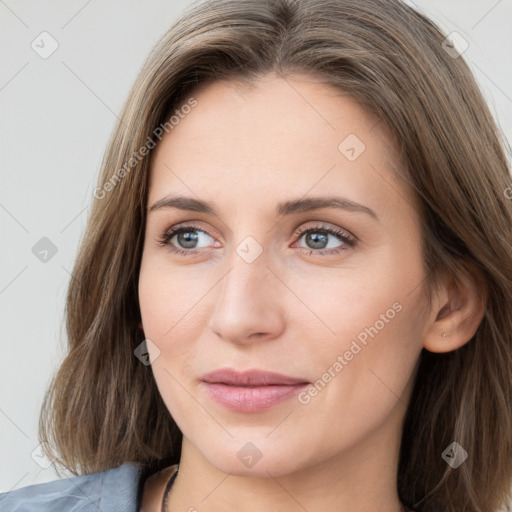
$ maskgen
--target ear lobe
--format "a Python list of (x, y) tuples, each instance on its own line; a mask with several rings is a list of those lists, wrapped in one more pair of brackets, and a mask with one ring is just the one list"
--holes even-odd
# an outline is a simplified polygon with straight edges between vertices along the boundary
[(431, 352), (442, 353), (453, 351), (467, 343), (475, 334), (483, 318), (487, 299), (487, 284), (481, 272), (473, 265), (469, 268), (469, 264), (465, 263), (467, 273), (456, 281), (452, 279), (447, 285), (443, 285), (441, 295), (442, 306), (439, 310), (435, 319), (427, 329), (424, 339), (424, 348)]

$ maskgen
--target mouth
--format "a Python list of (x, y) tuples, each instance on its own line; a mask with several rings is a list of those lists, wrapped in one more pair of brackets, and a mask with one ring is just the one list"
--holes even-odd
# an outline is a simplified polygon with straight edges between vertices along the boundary
[(294, 396), (311, 384), (311, 383), (303, 379), (260, 370), (253, 370), (241, 373), (230, 369), (221, 369), (204, 375), (201, 379), (203, 385), (211, 399), (230, 410), (242, 412), (256, 412), (268, 409)]

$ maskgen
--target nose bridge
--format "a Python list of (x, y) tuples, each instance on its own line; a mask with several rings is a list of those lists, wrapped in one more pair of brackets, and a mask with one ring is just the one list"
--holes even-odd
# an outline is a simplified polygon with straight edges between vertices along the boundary
[(229, 261), (229, 270), (222, 279), (216, 297), (216, 303), (209, 323), (210, 327), (215, 333), (223, 338), (238, 342), (248, 341), (252, 334), (270, 337), (278, 336), (283, 326), (283, 316), (277, 300), (277, 279), (267, 267), (268, 260), (264, 251), (255, 256), (256, 245), (250, 240), (244, 240), (234, 248)]

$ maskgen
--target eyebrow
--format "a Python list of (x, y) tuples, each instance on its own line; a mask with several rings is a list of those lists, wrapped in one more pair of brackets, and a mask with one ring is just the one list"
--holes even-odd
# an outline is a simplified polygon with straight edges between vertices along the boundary
[[(342, 197), (330, 196), (324, 197), (312, 197), (295, 199), (279, 203), (276, 209), (276, 215), (288, 215), (320, 209), (327, 208), (336, 208), (356, 212), (366, 213), (378, 221), (378, 215), (370, 208)], [(149, 209), (150, 212), (164, 208), (174, 208), (183, 210), (217, 215), (212, 203), (190, 197), (169, 195), (155, 202)]]

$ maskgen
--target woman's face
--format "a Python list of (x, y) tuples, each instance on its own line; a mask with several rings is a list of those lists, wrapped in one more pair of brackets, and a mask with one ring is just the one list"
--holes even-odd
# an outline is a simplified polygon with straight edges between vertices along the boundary
[[(284, 79), (268, 74), (252, 88), (217, 82), (193, 96), (198, 103), (184, 113), (154, 151), (151, 169), (147, 221), (139, 284), (141, 314), (156, 383), (164, 401), (192, 450), (222, 471), (243, 475), (282, 475), (336, 458), (355, 456), (354, 446), (363, 447), (371, 457), (389, 457), (388, 449), (398, 453), (400, 430), (427, 324), (422, 288), (424, 284), (419, 217), (409, 187), (395, 172), (399, 164), (394, 144), (381, 123), (348, 97), (303, 75)], [(272, 372), (297, 379), (298, 383), (248, 380), (235, 385), (222, 375), (205, 384), (205, 375), (219, 369)]]

